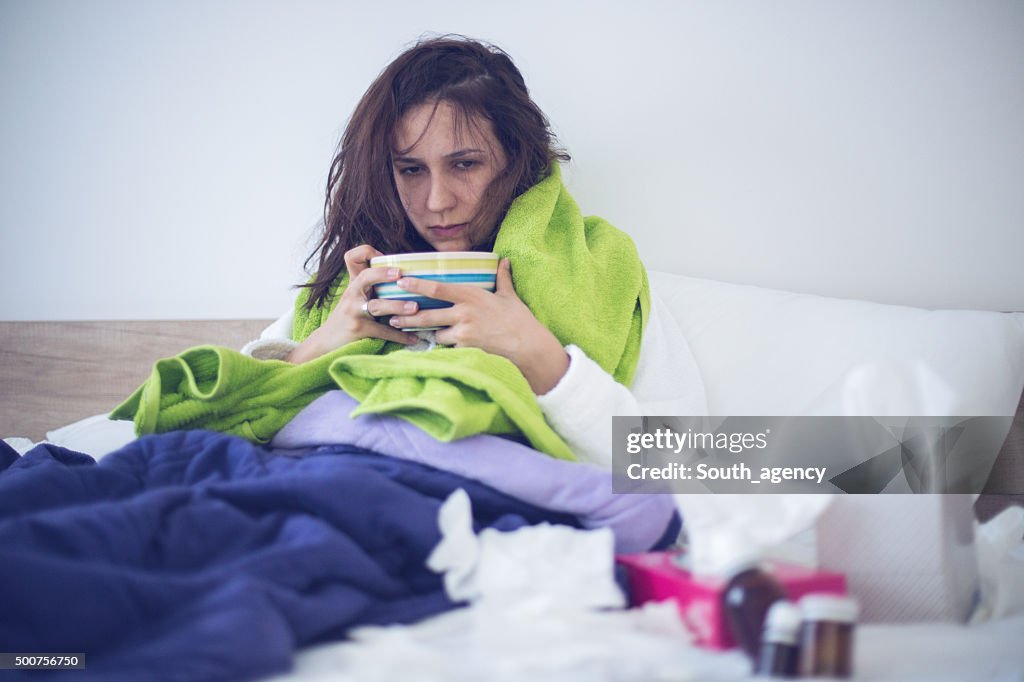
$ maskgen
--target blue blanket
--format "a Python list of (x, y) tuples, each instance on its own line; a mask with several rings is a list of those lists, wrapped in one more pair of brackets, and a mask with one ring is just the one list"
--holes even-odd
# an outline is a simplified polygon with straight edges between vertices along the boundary
[(304, 450), (329, 444), (348, 444), (366, 448), (382, 454), (446, 470), (488, 485), (517, 499), (575, 516), (588, 528), (609, 528), (614, 532), (616, 553), (646, 552), (668, 534), (674, 539), (680, 527), (672, 494), (614, 494), (611, 471), (553, 458), (529, 447), (497, 436), (481, 434), (449, 442), (440, 442), (408, 421), (388, 415), (365, 415), (350, 417), (359, 404), (342, 391), (329, 391), (306, 407), (274, 437), (271, 446), (280, 451)]
[(469, 492), (478, 528), (510, 529), (543, 521), (579, 526), (576, 517), (530, 505), (465, 477), (340, 443), (316, 449), (300, 457), (280, 457), (239, 438), (202, 431), (180, 431), (145, 437), (99, 461), (52, 445), (41, 445), (20, 457), (0, 442), (0, 642), (5, 652), (85, 652), (88, 669), (67, 674), (72, 679), (249, 679), (289, 669), (293, 652), (303, 645), (340, 638), (355, 625), (410, 622), (456, 606), (444, 594), (440, 577), (424, 567), (426, 558), (439, 539), (436, 516), (442, 501), (458, 487)]

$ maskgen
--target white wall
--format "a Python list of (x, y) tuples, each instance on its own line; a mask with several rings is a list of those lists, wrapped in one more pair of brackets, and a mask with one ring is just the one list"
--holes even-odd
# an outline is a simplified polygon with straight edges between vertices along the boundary
[(289, 305), (322, 205), (326, 172), (344, 122), (369, 82), (404, 46), (426, 31), (459, 32), (494, 41), (511, 52), (575, 160), (566, 176), (584, 212), (603, 215), (633, 235), (649, 268), (822, 294), (924, 306), (1024, 310), (1024, 2), (962, 0), (719, 2), (524, 2), (491, 4), (474, 2), (329, 2), (0, 0), (0, 221), (4, 257), (0, 275), (0, 319), (246, 318), (275, 316)]

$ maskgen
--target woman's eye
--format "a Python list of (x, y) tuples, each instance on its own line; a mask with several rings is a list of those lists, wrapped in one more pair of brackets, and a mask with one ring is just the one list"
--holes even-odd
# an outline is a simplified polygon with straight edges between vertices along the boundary
[(419, 174), (421, 170), (421, 167), (415, 166), (410, 166), (399, 169), (399, 174), (402, 175), (411, 176)]
[(455, 167), (461, 170), (467, 170), (471, 168), (477, 164), (477, 161), (473, 160), (460, 160), (455, 163)]

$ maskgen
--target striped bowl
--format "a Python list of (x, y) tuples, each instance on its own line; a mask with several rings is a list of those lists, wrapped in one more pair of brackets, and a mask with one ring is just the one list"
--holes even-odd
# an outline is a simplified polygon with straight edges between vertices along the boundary
[[(380, 256), (371, 259), (370, 266), (376, 268), (400, 268), (402, 276), (416, 277), (436, 281), (477, 287), (493, 292), (496, 287), (496, 275), (499, 259), (496, 253), (486, 252), (463, 251), (459, 252), (433, 252), (411, 253)], [(421, 310), (451, 307), (453, 303), (414, 294), (403, 290), (393, 283), (386, 283), (373, 286), (378, 298), (416, 302)], [(436, 330), (441, 327), (416, 327), (402, 329), (406, 331)]]

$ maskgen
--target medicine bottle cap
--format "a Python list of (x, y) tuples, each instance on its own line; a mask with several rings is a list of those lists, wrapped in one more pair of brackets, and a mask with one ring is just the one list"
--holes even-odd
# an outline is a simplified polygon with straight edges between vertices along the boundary
[(796, 605), (789, 601), (781, 600), (772, 604), (767, 613), (765, 620), (765, 629), (762, 641), (795, 644), (798, 638), (798, 632), (801, 622), (801, 611)]
[(802, 598), (799, 603), (804, 621), (829, 621), (849, 623), (855, 622), (859, 614), (859, 607), (857, 602), (852, 598), (835, 595), (823, 594), (812, 594)]

